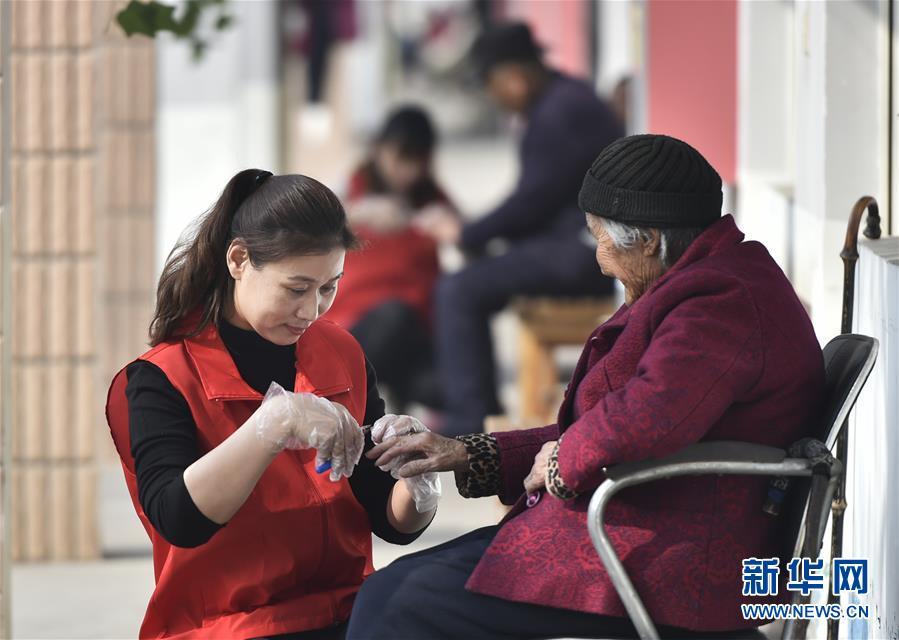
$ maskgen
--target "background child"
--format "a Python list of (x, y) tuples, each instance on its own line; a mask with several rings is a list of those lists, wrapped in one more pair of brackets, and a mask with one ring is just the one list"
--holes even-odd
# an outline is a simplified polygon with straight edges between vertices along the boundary
[(347, 254), (345, 274), (340, 286), (342, 294), (328, 313), (328, 318), (348, 329), (360, 343), (378, 373), (380, 383), (388, 388), (397, 410), (401, 412), (408, 402), (417, 402), (433, 408), (441, 407), (441, 394), (434, 369), (431, 330), (431, 304), (434, 287), (439, 274), (438, 247), (436, 241), (415, 229), (412, 224), (417, 217), (442, 210), (458, 215), (450, 200), (437, 183), (433, 174), (432, 162), (437, 141), (436, 131), (427, 113), (417, 106), (403, 106), (391, 113), (374, 139), (368, 156), (350, 178), (346, 205), (351, 226), (363, 242), (363, 250)]

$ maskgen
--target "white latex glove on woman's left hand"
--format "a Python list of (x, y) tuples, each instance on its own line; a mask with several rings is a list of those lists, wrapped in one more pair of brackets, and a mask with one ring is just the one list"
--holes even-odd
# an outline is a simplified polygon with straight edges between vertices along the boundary
[[(387, 414), (375, 422), (371, 430), (372, 441), (377, 445), (389, 439), (429, 431), (427, 427), (416, 418), (404, 415)], [(441, 494), (441, 484), (437, 472), (426, 472), (416, 476), (408, 477), (403, 479), (412, 495), (418, 513), (425, 513), (437, 507)], [(380, 467), (383, 471), (390, 472), (394, 478), (400, 479), (398, 471), (402, 466), (409, 462), (411, 458), (404, 456), (395, 457), (386, 467)]]

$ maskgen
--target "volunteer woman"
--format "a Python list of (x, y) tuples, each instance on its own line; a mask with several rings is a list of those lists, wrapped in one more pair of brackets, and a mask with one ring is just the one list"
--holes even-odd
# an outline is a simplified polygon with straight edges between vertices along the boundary
[[(301, 175), (274, 176), (266, 171), (245, 170), (233, 177), (212, 209), (199, 221), (195, 234), (172, 252), (160, 278), (155, 313), (150, 329), (151, 349), (117, 374), (108, 393), (107, 415), (135, 508), (152, 542), (156, 585), (139, 634), (143, 638), (171, 638), (340, 637), (362, 579), (372, 571), (371, 533), (399, 545), (413, 541), (431, 521), (437, 505), (433, 482), (415, 485), (417, 506), (410, 488), (359, 455), (372, 445), (358, 425), (371, 425), (385, 414), (374, 373), (356, 342), (347, 332), (320, 317), (332, 303), (342, 274), (345, 253), (357, 244), (338, 198), (321, 183)], [(389, 416), (378, 421), (373, 438), (409, 431), (402, 418)]]

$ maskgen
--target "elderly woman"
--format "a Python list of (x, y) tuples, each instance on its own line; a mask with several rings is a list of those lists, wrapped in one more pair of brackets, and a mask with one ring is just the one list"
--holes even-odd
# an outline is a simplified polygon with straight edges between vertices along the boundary
[[(721, 178), (700, 153), (684, 142), (662, 135), (639, 135), (618, 140), (603, 151), (585, 177), (579, 200), (597, 247), (596, 257), (602, 272), (623, 282), (627, 302), (589, 337), (559, 411), (557, 424), (530, 430), (446, 439), (429, 432), (388, 440), (370, 452), (381, 466), (400, 456), (408, 457), (400, 475), (454, 469), (460, 493), (468, 498), (495, 494), (515, 505), (503, 522), (398, 561), (368, 578), (357, 597), (348, 638), (591, 637), (633, 633), (619, 599), (589, 539), (586, 522), (587, 505), (607, 466), (671, 454), (685, 446), (702, 440), (737, 440), (784, 447), (803, 436), (816, 418), (824, 393), (824, 361), (809, 319), (783, 272), (760, 243), (745, 241), (730, 215), (721, 217)], [(606, 521), (613, 543), (656, 624), (682, 632), (734, 630), (754, 626), (741, 617), (741, 559), (779, 555), (778, 520), (763, 512), (766, 479), (710, 476), (674, 479), (624, 490), (608, 507)]]

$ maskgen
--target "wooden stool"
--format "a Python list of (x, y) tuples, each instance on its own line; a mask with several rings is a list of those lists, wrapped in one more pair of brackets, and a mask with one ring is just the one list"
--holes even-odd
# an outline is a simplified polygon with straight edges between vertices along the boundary
[(620, 304), (614, 295), (601, 298), (521, 298), (512, 303), (521, 321), (520, 338), (520, 360), (518, 378), (521, 407), (521, 423), (531, 423), (548, 424), (554, 422), (559, 404), (558, 390), (559, 374), (552, 352), (557, 347), (568, 345), (581, 346), (595, 329), (618, 309)]

